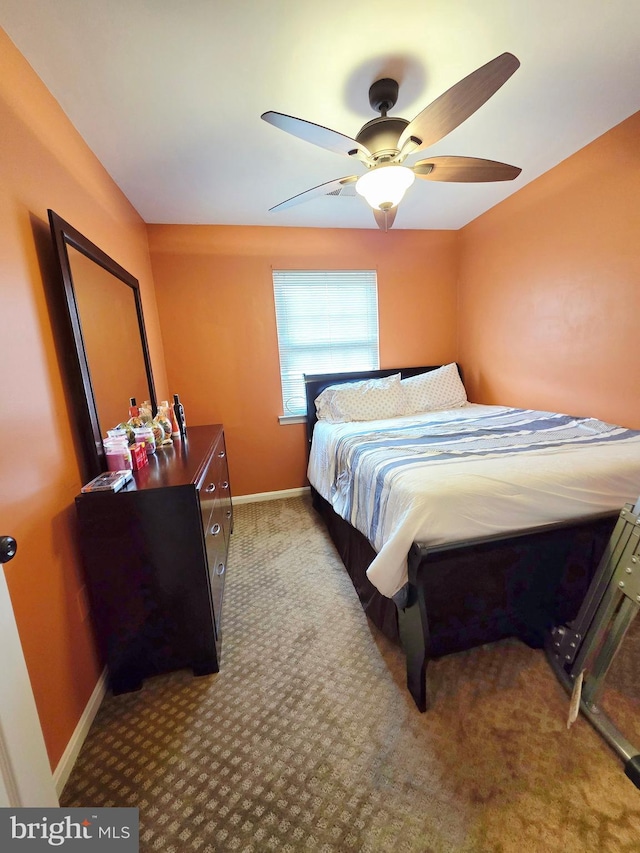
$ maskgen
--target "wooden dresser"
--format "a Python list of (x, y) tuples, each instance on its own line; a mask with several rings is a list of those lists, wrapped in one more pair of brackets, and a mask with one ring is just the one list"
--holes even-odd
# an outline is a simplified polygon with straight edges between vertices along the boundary
[(115, 694), (139, 688), (144, 677), (181, 668), (191, 668), (196, 676), (219, 671), (222, 602), (228, 550), (233, 518), (224, 433), (221, 425), (189, 427), (187, 442), (178, 442), (149, 456), (149, 464), (133, 474), (134, 478), (122, 491), (81, 494), (76, 499), (80, 541), (92, 614), (98, 642), (109, 673), (109, 686)]

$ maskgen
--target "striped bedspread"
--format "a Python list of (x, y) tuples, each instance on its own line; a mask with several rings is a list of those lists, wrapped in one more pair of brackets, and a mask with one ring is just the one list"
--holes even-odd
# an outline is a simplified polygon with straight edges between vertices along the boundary
[(379, 554), (369, 570), (369, 578), (382, 593), (393, 598), (406, 584), (406, 556), (412, 542), (439, 545), (532, 528), (549, 522), (582, 518), (604, 511), (620, 509), (626, 501), (635, 501), (640, 491), (640, 433), (596, 420), (548, 412), (469, 404), (462, 408), (409, 418), (364, 423), (316, 424), (309, 468), (309, 481), (340, 515), (366, 536)]

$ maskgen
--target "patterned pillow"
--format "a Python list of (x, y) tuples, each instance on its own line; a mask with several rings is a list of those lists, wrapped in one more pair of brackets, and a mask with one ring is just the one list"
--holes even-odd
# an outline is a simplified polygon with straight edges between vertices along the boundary
[(362, 421), (392, 418), (402, 414), (404, 399), (400, 382), (400, 373), (379, 379), (372, 379), (330, 386), (323, 390), (315, 401), (317, 417), (330, 422)]
[(409, 415), (418, 413), (464, 406), (467, 402), (466, 392), (455, 363), (451, 363), (435, 370), (402, 380), (400, 384), (404, 395), (403, 414)]

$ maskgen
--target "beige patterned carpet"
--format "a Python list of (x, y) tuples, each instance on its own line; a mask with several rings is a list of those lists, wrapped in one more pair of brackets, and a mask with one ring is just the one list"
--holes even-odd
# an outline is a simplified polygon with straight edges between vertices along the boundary
[[(432, 662), (428, 675), (433, 708), (420, 715), (405, 689), (403, 655), (369, 625), (323, 526), (305, 498), (236, 506), (223, 615), (223, 648), (220, 674), (196, 678), (186, 671), (149, 679), (141, 691), (105, 699), (62, 796), (64, 806), (136, 806), (140, 808), (141, 851), (224, 853), (235, 850), (244, 853), (445, 853), (580, 853), (640, 850), (640, 793), (625, 776), (620, 761), (583, 717), (567, 730), (568, 699), (540, 652), (510, 640)], [(626, 639), (606, 701), (627, 737), (640, 746), (637, 631)]]

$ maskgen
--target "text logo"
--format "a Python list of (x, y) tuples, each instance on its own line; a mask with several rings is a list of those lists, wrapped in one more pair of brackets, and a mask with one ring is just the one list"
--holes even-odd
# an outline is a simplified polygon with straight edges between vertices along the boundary
[(139, 853), (139, 813), (137, 808), (95, 808), (91, 809), (37, 808), (0, 808), (0, 849), (28, 853), (46, 850), (59, 849), (71, 851), (117, 851), (121, 853)]

